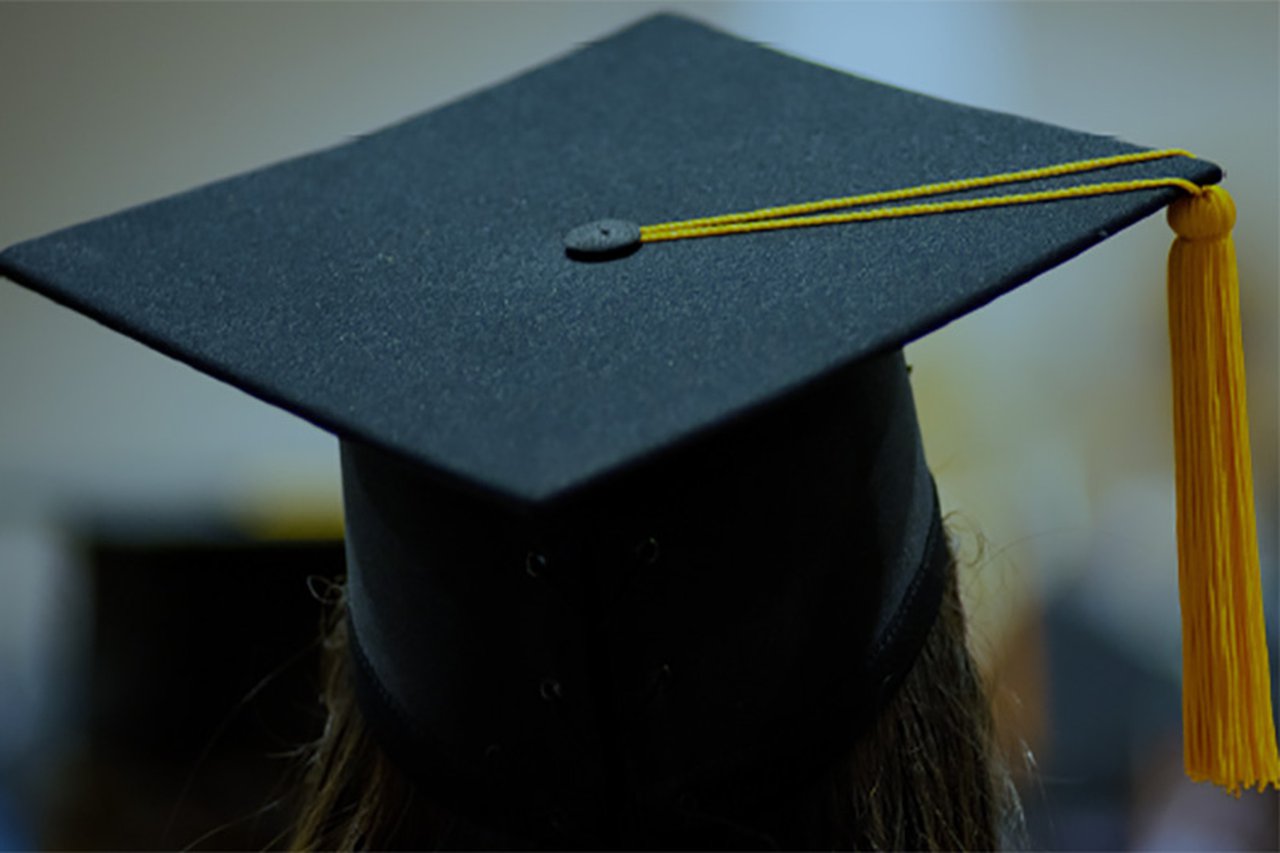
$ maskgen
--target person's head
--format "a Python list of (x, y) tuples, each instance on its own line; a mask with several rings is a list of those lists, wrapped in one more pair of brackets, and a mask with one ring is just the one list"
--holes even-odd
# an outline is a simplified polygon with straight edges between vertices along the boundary
[[(739, 828), (669, 839), (667, 846), (678, 848), (729, 848), (931, 850), (994, 849), (1018, 828), (1018, 804), (995, 748), (988, 697), (966, 644), (965, 619), (957, 589), (958, 575), (952, 566), (936, 622), (905, 680), (874, 721), (859, 733), (851, 750), (833, 756), (829, 765), (761, 815), (756, 837)], [(529, 849), (533, 842), (482, 827), (449, 810), (418, 787), (375, 740), (363, 720), (354, 695), (345, 600), (339, 588), (333, 598), (324, 646), (323, 704), (328, 718), (322, 735), (308, 750), (290, 848), (304, 850), (345, 849)]]
[(359, 446), (344, 445), (350, 582), (330, 635), (326, 698), (331, 720), (312, 757), (296, 842), (301, 847), (364, 845), (652, 847), (975, 847), (995, 844), (999, 793), (993, 778), (989, 711), (967, 649), (953, 566), (920, 443), (905, 363), (895, 353), (866, 361), (540, 514), (522, 514), (432, 480), (401, 461)]

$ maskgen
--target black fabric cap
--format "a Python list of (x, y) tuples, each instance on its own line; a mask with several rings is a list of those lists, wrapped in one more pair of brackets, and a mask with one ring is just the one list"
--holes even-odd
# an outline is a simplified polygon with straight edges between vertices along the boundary
[[(540, 502), (585, 484), (861, 358), (902, 345), (1046, 270), (1173, 200), (1176, 189), (946, 216), (651, 246), (620, 260), (588, 265), (565, 255), (563, 237), (573, 227), (611, 216), (643, 224), (978, 175), (1135, 150), (1127, 143), (938, 101), (804, 63), (677, 18), (660, 16), (506, 83), (348, 144), (186, 193), (14, 247), (0, 256), (0, 271), (159, 349), (338, 433), (389, 449), (467, 484), (521, 501)], [(1205, 182), (1219, 177), (1207, 163), (1179, 159), (1115, 170), (1115, 177), (1175, 175)]]
[(760, 844), (722, 831), (753, 826), (786, 847), (822, 846), (823, 838), (777, 837), (778, 828), (757, 826), (753, 811), (776, 804), (847, 748), (909, 667), (936, 613), (948, 555), (901, 352), (871, 358), (769, 410), (689, 443), (664, 458), (535, 514), (492, 512), (483, 502), (434, 484), (419, 470), (380, 450), (347, 441), (343, 447), (351, 618), (365, 711), (391, 751), (434, 792), (484, 825), (562, 846), (689, 846), (693, 829), (735, 846)]
[[(926, 217), (624, 247), (596, 263), (565, 250), (570, 230), (600, 220), (647, 224), (951, 180), (1142, 150), (1127, 143), (932, 99), (799, 61), (676, 17), (658, 16), (500, 85), (352, 142), (33, 240), (0, 253), (0, 273), (337, 434), (342, 441), (357, 682), (365, 714), (395, 759), (440, 797), (483, 826), (548, 843), (653, 845), (711, 836), (728, 845), (822, 846), (755, 819), (848, 747), (910, 667), (936, 612), (948, 555), (900, 348), (1172, 202), (1175, 188)], [(1216, 182), (1218, 167), (1186, 157), (1107, 170), (1106, 181), (1157, 176)], [(1083, 174), (1017, 188), (1062, 187), (1099, 180)]]

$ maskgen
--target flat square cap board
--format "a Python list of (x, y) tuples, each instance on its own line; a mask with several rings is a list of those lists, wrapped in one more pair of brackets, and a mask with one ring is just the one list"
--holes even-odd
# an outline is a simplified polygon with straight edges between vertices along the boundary
[[(160, 350), (349, 439), (392, 451), (447, 481), (524, 506), (549, 502), (754, 411), (874, 354), (891, 351), (1011, 289), (1169, 203), (1179, 192), (1169, 188), (1027, 206), (650, 245), (628, 256), (593, 264), (567, 255), (563, 239), (573, 227), (604, 218), (650, 223), (963, 178), (1141, 150), (1125, 142), (952, 104), (815, 66), (676, 17), (660, 15), (513, 79), (346, 144), (216, 183), (15, 246), (0, 255), (2, 273)], [(1206, 184), (1221, 176), (1209, 162), (1182, 157), (1109, 169), (1107, 180), (1175, 176)], [(1097, 179), (1077, 174), (1018, 188), (1064, 187)]]

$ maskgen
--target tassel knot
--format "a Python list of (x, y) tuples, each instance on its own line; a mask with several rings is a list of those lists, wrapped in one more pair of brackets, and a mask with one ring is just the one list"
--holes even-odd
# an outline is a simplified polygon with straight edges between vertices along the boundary
[(1179, 237), (1188, 240), (1210, 240), (1229, 237), (1236, 221), (1236, 211), (1234, 203), (1229, 194), (1217, 185), (1202, 188), (1200, 194), (1184, 196), (1169, 206), (1167, 216), (1170, 226)]

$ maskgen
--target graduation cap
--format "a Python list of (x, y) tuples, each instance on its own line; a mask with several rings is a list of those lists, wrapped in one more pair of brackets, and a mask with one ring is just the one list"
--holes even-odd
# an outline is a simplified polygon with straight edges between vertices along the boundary
[(476, 820), (542, 839), (601, 839), (617, 825), (655, 825), (674, 815), (711, 815), (776, 792), (849, 746), (908, 670), (935, 616), (948, 555), (900, 348), (1167, 206), (1178, 237), (1170, 261), (1188, 772), (1235, 789), (1280, 778), (1266, 680), (1230, 228), (1234, 215), (1217, 167), (1178, 150), (1156, 150), (934, 99), (803, 62), (676, 17), (657, 16), (494, 87), (360, 139), (23, 243), (0, 254), (0, 273), (340, 436), (358, 692), (373, 732), (408, 773)]

